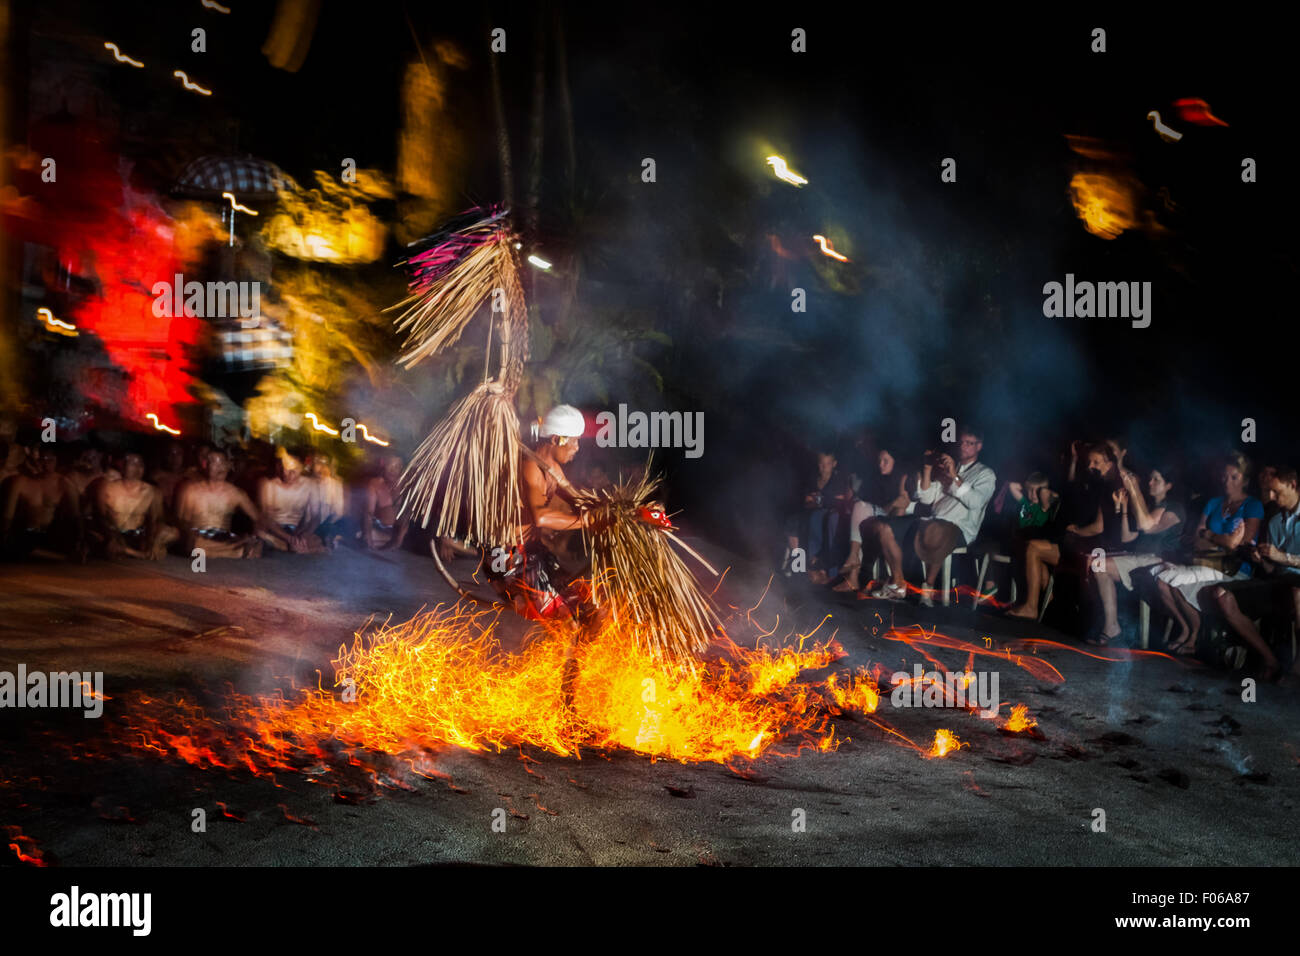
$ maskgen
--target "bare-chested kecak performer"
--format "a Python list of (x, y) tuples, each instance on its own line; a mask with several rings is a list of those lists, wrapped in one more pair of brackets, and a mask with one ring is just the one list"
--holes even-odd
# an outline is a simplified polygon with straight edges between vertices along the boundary
[(177, 493), (177, 514), (180, 521), (183, 553), (188, 557), (195, 547), (203, 548), (206, 557), (225, 557), (246, 558), (261, 557), (263, 541), (255, 534), (241, 535), (231, 531), (231, 521), (236, 512), (242, 512), (253, 522), (255, 529), (262, 529), (263, 520), (258, 510), (246, 493), (226, 480), (230, 462), (224, 451), (213, 449), (206, 454), (203, 478), (183, 483)]
[(121, 459), (121, 479), (107, 478), (97, 484), (96, 491), (96, 519), (100, 541), (105, 554), (110, 557), (122, 555), (139, 558), (158, 560), (179, 537), (178, 531), (163, 520), (163, 498), (159, 489), (143, 480), (144, 462), (140, 455), (128, 452)]
[(56, 470), (57, 461), (54, 451), (44, 443), (33, 444), (19, 474), (8, 479), (0, 522), (0, 542), (6, 555), (12, 558), (23, 558), (40, 547), (85, 560), (86, 555), (84, 528), (79, 495), (75, 484)]
[(399, 455), (388, 455), (382, 459), (380, 473), (366, 482), (362, 511), (362, 542), (367, 549), (381, 551), (400, 548), (407, 532), (408, 522), (398, 516), (400, 480), (404, 463)]
[[(647, 477), (599, 492), (569, 490), (574, 512), (563, 516), (552, 510), (546, 487), (548, 473), (559, 488), (569, 485), (562, 475), (558, 439), (572, 436), (555, 433), (537, 453), (523, 446), (514, 401), (528, 360), (528, 318), (515, 249), (521, 242), (508, 225), (506, 209), (473, 209), (422, 242), (405, 263), (411, 272), (410, 295), (395, 308), (405, 308), (396, 324), (407, 336), (399, 363), (409, 367), (455, 344), (485, 302), (492, 302), (487, 338), (489, 359), (498, 345), (501, 359), (498, 374), (490, 379), (486, 361), (484, 383), (455, 403), (416, 452), (403, 476), (401, 516), (417, 517), (426, 528), (433, 519), (433, 558), (443, 577), (465, 597), (473, 597), (446, 570), (435, 542), (446, 537), (483, 550), (486, 564), (503, 552), (528, 555), (526, 541), (535, 525), (542, 531), (582, 527), (592, 558), (590, 585), (592, 603), (626, 625), (625, 632), (656, 658), (689, 669), (721, 626), (715, 609), (669, 541), (702, 560), (673, 535), (673, 528), (653, 499), (659, 483)], [(531, 481), (523, 473), (530, 462), (538, 468)]]
[(314, 533), (320, 521), (316, 485), (304, 476), (302, 462), (282, 447), (276, 449), (277, 471), (274, 476), (262, 479), (258, 487), (259, 507), (263, 517), (263, 526), (259, 534), (262, 540), (277, 550), (299, 553), (320, 552), (327, 550), (324, 544)]

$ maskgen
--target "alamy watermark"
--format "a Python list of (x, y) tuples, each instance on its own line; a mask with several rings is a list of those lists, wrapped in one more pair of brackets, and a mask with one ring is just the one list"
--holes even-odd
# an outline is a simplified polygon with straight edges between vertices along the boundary
[(189, 314), (201, 318), (240, 318), (251, 319), (260, 317), (260, 282), (236, 281), (201, 283), (197, 281), (185, 282), (183, 274), (175, 274), (173, 282), (164, 280), (155, 283), (151, 289), (154, 296), (153, 313), (155, 317), (177, 317)]
[(83, 708), (85, 718), (99, 718), (103, 712), (103, 673), (61, 672), (28, 672), (25, 664), (19, 664), (17, 672), (0, 671), (0, 708)]
[(895, 672), (889, 681), (892, 685), (891, 702), (895, 707), (958, 707), (978, 706), (981, 717), (990, 718), (996, 717), (1000, 710), (999, 689), (999, 673), (983, 671), (948, 672), (945, 676), (936, 671), (925, 673), (921, 665), (916, 663), (913, 676), (903, 672)]
[(686, 458), (700, 458), (704, 450), (704, 431), (703, 412), (675, 412), (659, 411), (648, 413), (641, 411), (628, 412), (627, 404), (619, 404), (617, 413), (603, 410), (596, 415), (597, 433), (594, 440), (599, 447), (654, 448), (684, 448)]
[(1074, 273), (1067, 273), (1064, 284), (1052, 280), (1043, 286), (1044, 301), (1043, 315), (1050, 318), (1129, 318), (1133, 328), (1147, 328), (1151, 323), (1152, 295), (1150, 281), (1138, 282), (1075, 282)]

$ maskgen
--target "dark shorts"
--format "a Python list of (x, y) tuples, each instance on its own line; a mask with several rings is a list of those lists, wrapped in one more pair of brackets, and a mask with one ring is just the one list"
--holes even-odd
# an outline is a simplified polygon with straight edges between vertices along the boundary
[(1239, 608), (1245, 616), (1254, 619), (1275, 615), (1290, 617), (1294, 614), (1293, 607), (1292, 590), (1300, 587), (1300, 574), (1283, 573), (1237, 581), (1226, 581), (1218, 585), (1233, 595)]

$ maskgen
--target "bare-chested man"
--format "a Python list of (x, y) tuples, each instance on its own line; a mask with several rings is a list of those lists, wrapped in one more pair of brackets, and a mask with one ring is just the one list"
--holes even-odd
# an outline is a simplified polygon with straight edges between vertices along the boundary
[(307, 475), (315, 485), (317, 515), (320, 522), (315, 532), (331, 551), (335, 550), (343, 538), (347, 515), (347, 495), (343, 483), (334, 473), (334, 464), (331, 456), (315, 451), (307, 460)]
[(158, 561), (179, 535), (178, 530), (164, 522), (161, 491), (143, 480), (144, 462), (139, 454), (129, 453), (121, 458), (121, 479), (101, 481), (96, 490), (96, 519), (104, 550), (108, 558), (122, 555)]
[(399, 484), (403, 468), (403, 459), (395, 454), (382, 458), (380, 474), (370, 480), (366, 485), (362, 519), (362, 539), (366, 548), (373, 550), (387, 550), (400, 547), (405, 537), (409, 522), (397, 518)]
[(10, 557), (23, 557), (37, 548), (46, 547), (69, 554), (84, 562), (86, 555), (84, 529), (77, 486), (56, 471), (56, 456), (47, 444), (39, 443), (32, 447), (20, 473), (8, 480), (0, 523), (0, 541)]
[(312, 481), (304, 476), (302, 462), (281, 447), (277, 449), (277, 471), (275, 476), (261, 479), (258, 489), (258, 503), (263, 516), (263, 525), (259, 533), (262, 540), (277, 550), (299, 553), (319, 552), (327, 549), (314, 532), (320, 521), (317, 505), (316, 487)]
[(177, 488), (184, 478), (184, 447), (178, 442), (169, 440), (163, 451), (160, 467), (151, 473), (150, 479), (160, 493), (165, 514), (169, 516), (175, 514), (175, 495)]
[(236, 511), (242, 511), (259, 530), (263, 524), (262, 516), (247, 494), (226, 480), (229, 469), (229, 459), (223, 451), (212, 449), (207, 453), (205, 475), (201, 480), (186, 481), (177, 492), (176, 510), (180, 521), (184, 555), (190, 555), (196, 545), (203, 548), (207, 557), (261, 557), (263, 541), (256, 535), (239, 535), (230, 530), (231, 521)]

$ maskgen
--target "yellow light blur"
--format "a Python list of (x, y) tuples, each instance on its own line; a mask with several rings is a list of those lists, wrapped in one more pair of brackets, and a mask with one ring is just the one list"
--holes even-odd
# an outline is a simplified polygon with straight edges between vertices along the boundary
[(69, 337), (76, 337), (80, 334), (76, 330), (76, 326), (65, 322), (53, 316), (52, 311), (43, 307), (36, 310), (36, 314), (45, 324), (47, 330), (59, 334)]
[(141, 62), (121, 53), (120, 49), (114, 42), (105, 42), (104, 47), (112, 51), (115, 58), (118, 62), (126, 63), (137, 68), (141, 68), (145, 65)]
[(258, 215), (257, 211), (237, 203), (236, 198), (232, 192), (227, 191), (222, 193), (222, 198), (229, 200), (234, 211), (256, 216)]
[(320, 423), (315, 413), (308, 412), (303, 416), (311, 420), (315, 429), (335, 437), (339, 436), (339, 431), (330, 427)]
[(181, 431), (170, 427), (161, 423), (157, 414), (151, 412), (145, 416), (152, 421), (155, 430), (163, 431), (173, 435), (179, 436)]
[(528, 262), (543, 270), (550, 270), (553, 264), (535, 255), (529, 255), (527, 258)]
[(798, 187), (808, 183), (807, 179), (789, 170), (786, 161), (781, 157), (777, 155), (767, 156), (766, 162), (773, 167), (774, 173), (779, 179), (792, 184)]
[(358, 423), (357, 428), (361, 430), (364, 438), (368, 441), (384, 447), (388, 447), (390, 443), (386, 441), (370, 435), (367, 427), (363, 424)]
[(1076, 213), (1083, 222), (1087, 231), (1103, 239), (1112, 240), (1136, 225), (1136, 216), (1132, 190), (1127, 184), (1105, 173), (1079, 173), (1075, 174), (1070, 183), (1070, 191)]
[(822, 253), (841, 262), (849, 262), (848, 258), (835, 251), (827, 238), (821, 235), (815, 235), (811, 238), (820, 245)]
[(173, 76), (181, 79), (185, 89), (198, 92), (202, 95), (207, 96), (211, 95), (211, 90), (206, 89), (198, 84), (191, 81), (185, 71), (179, 70), (173, 71)]

